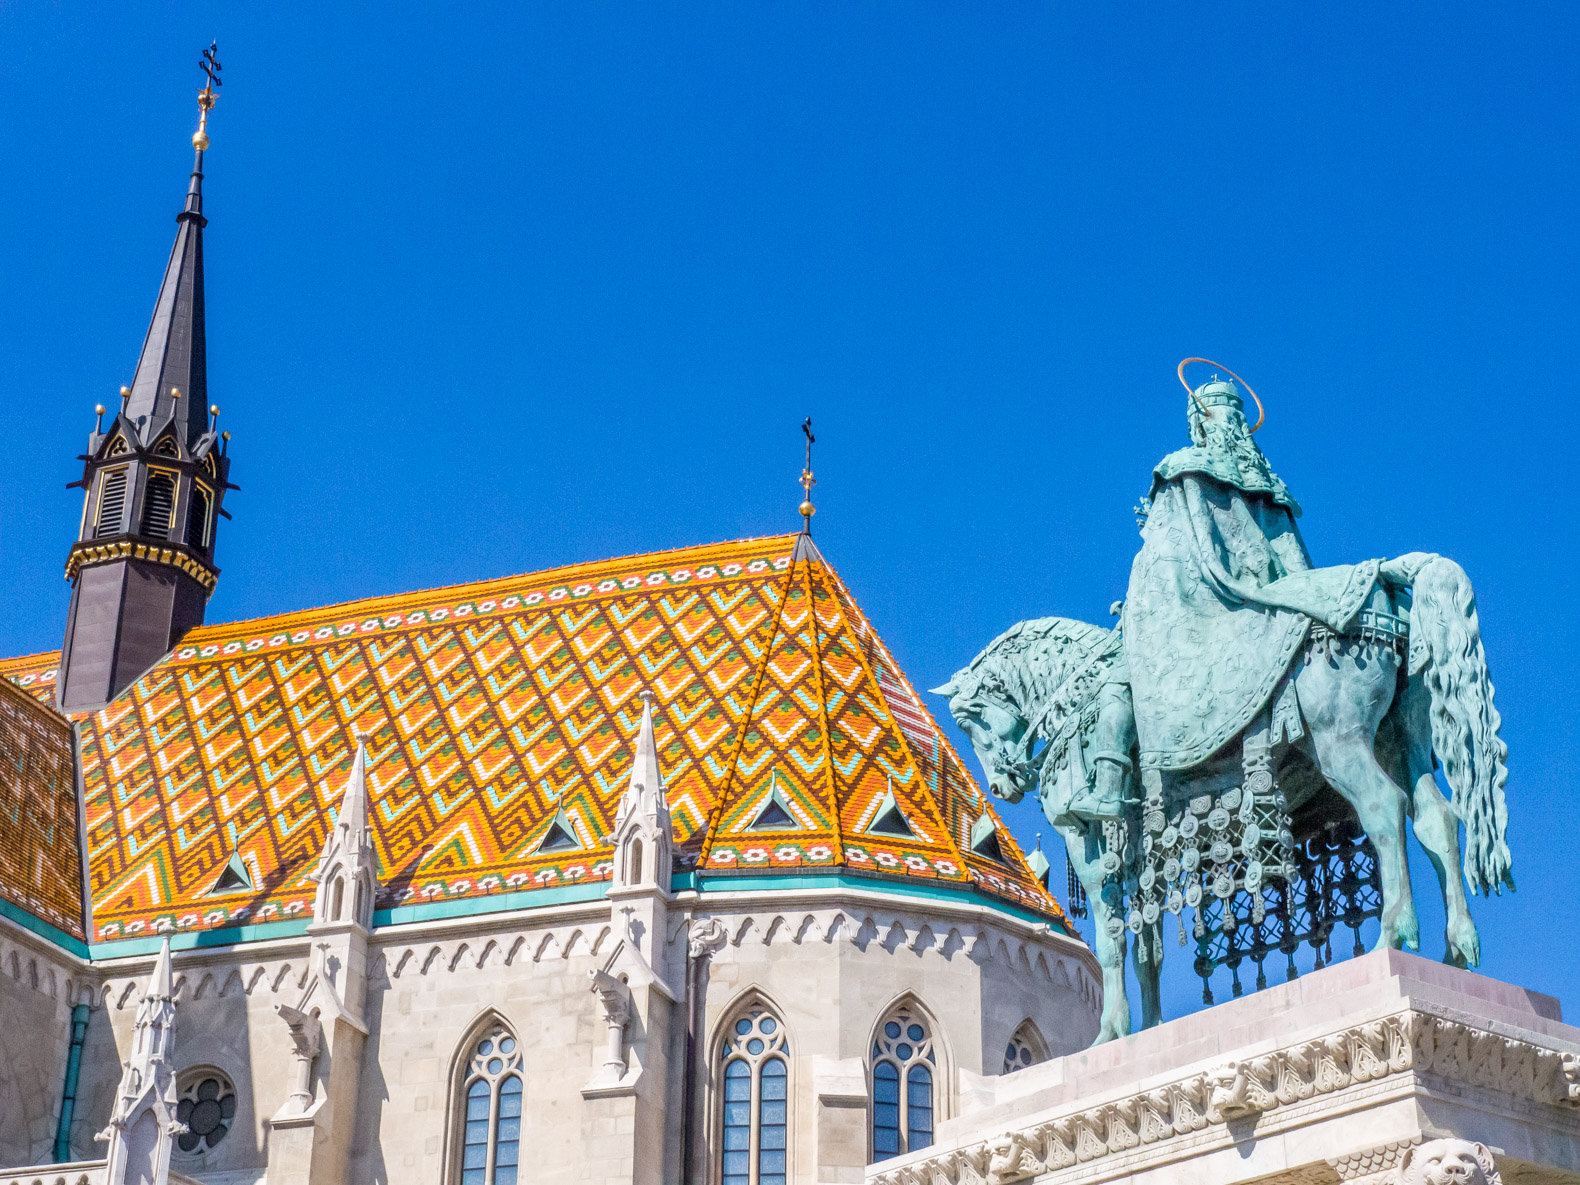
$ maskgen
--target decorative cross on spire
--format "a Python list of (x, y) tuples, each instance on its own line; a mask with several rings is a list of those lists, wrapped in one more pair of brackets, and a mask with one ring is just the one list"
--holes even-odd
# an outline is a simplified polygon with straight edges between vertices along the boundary
[(220, 75), (222, 67), (217, 57), (217, 41), (213, 41), (211, 46), (202, 51), (202, 59), (198, 64), (208, 78), (204, 93), (209, 96), (211, 106), (214, 89), (222, 85)]
[(206, 131), (207, 114), (212, 110), (216, 100), (215, 88), (223, 85), (219, 74), (222, 68), (217, 56), (217, 42), (211, 42), (211, 46), (203, 51), (199, 65), (207, 79), (205, 89), (199, 92), (198, 99), (200, 110), (200, 125), (193, 137), (193, 144), (199, 155), (209, 147), (209, 138)]
[(811, 489), (816, 483), (812, 467), (812, 447), (815, 441), (809, 416), (803, 421), (802, 430), (806, 440), (805, 462), (800, 482), (804, 492), (803, 502), (799, 505), (799, 513), (804, 517), (803, 533), (810, 534), (810, 521), (815, 509), (810, 497)]

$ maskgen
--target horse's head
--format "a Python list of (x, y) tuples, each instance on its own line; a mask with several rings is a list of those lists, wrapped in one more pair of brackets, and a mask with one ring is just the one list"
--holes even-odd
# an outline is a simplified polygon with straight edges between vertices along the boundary
[(935, 694), (947, 695), (952, 716), (968, 737), (987, 775), (989, 791), (998, 798), (1017, 803), (1026, 792), (1037, 789), (1037, 772), (1030, 760), (1032, 739), (1027, 720), (1002, 680), (976, 662), (959, 672), (947, 683), (933, 690)]
[(1041, 722), (1053, 694), (1101, 648), (1111, 643), (1112, 631), (1067, 618), (1051, 617), (1021, 622), (999, 636), (936, 693), (949, 696), (951, 714), (970, 739), (988, 779), (989, 790), (997, 797), (1013, 802), (1038, 789), (1041, 754), (1035, 751), (1047, 737), (1040, 735)]

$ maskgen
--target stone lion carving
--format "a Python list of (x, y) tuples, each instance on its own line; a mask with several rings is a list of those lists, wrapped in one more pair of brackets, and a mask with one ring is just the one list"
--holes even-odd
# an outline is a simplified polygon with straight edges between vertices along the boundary
[(986, 1178), (989, 1185), (1006, 1185), (1035, 1176), (1044, 1170), (1044, 1165), (1029, 1145), (1023, 1133), (1006, 1132), (987, 1141), (989, 1156)]
[(1406, 1151), (1400, 1163), (1397, 1174), (1398, 1185), (1502, 1185), (1501, 1178), (1489, 1149), (1482, 1143), (1450, 1138), (1430, 1141)]

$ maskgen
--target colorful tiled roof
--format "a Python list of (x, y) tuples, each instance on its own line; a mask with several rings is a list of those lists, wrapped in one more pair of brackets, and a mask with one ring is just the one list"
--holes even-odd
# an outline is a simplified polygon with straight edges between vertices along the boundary
[[(640, 689), (658, 695), (658, 742), (678, 841), (701, 829), (699, 873), (852, 871), (970, 886), (1063, 924), (1063, 916), (1002, 827), (997, 861), (970, 852), (970, 831), (992, 808), (833, 570), (813, 548), (781, 536), (646, 555), (193, 630), (176, 652), (110, 706), (80, 721), (94, 940), (289, 919), (312, 909), (311, 871), (351, 764), (356, 731), (370, 733), (368, 779), (388, 907), (598, 881), (611, 874), (609, 835), (641, 718)], [(210, 890), (233, 854), (239, 854), (257, 888), (218, 896)], [(0, 665), (0, 674), (41, 687), (54, 655)], [(911, 834), (873, 833), (874, 817), (892, 796)], [(543, 842), (558, 822), (578, 846)]]
[(0, 898), (79, 940), (84, 939), (83, 891), (70, 724), (61, 716), (0, 678)]

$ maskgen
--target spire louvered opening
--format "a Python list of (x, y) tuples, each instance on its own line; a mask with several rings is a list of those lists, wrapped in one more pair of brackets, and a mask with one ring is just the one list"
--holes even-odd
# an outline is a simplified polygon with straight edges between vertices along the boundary
[(165, 473), (155, 472), (149, 478), (144, 499), (141, 533), (148, 537), (164, 539), (169, 537), (175, 496), (175, 484), (173, 478)]
[(207, 492), (200, 486), (194, 486), (190, 500), (186, 533), (186, 544), (196, 550), (203, 550), (206, 543), (206, 530), (209, 511), (209, 498)]
[(119, 533), (126, 500), (127, 472), (124, 468), (104, 473), (101, 482), (98, 510), (95, 520), (95, 537), (102, 537)]

